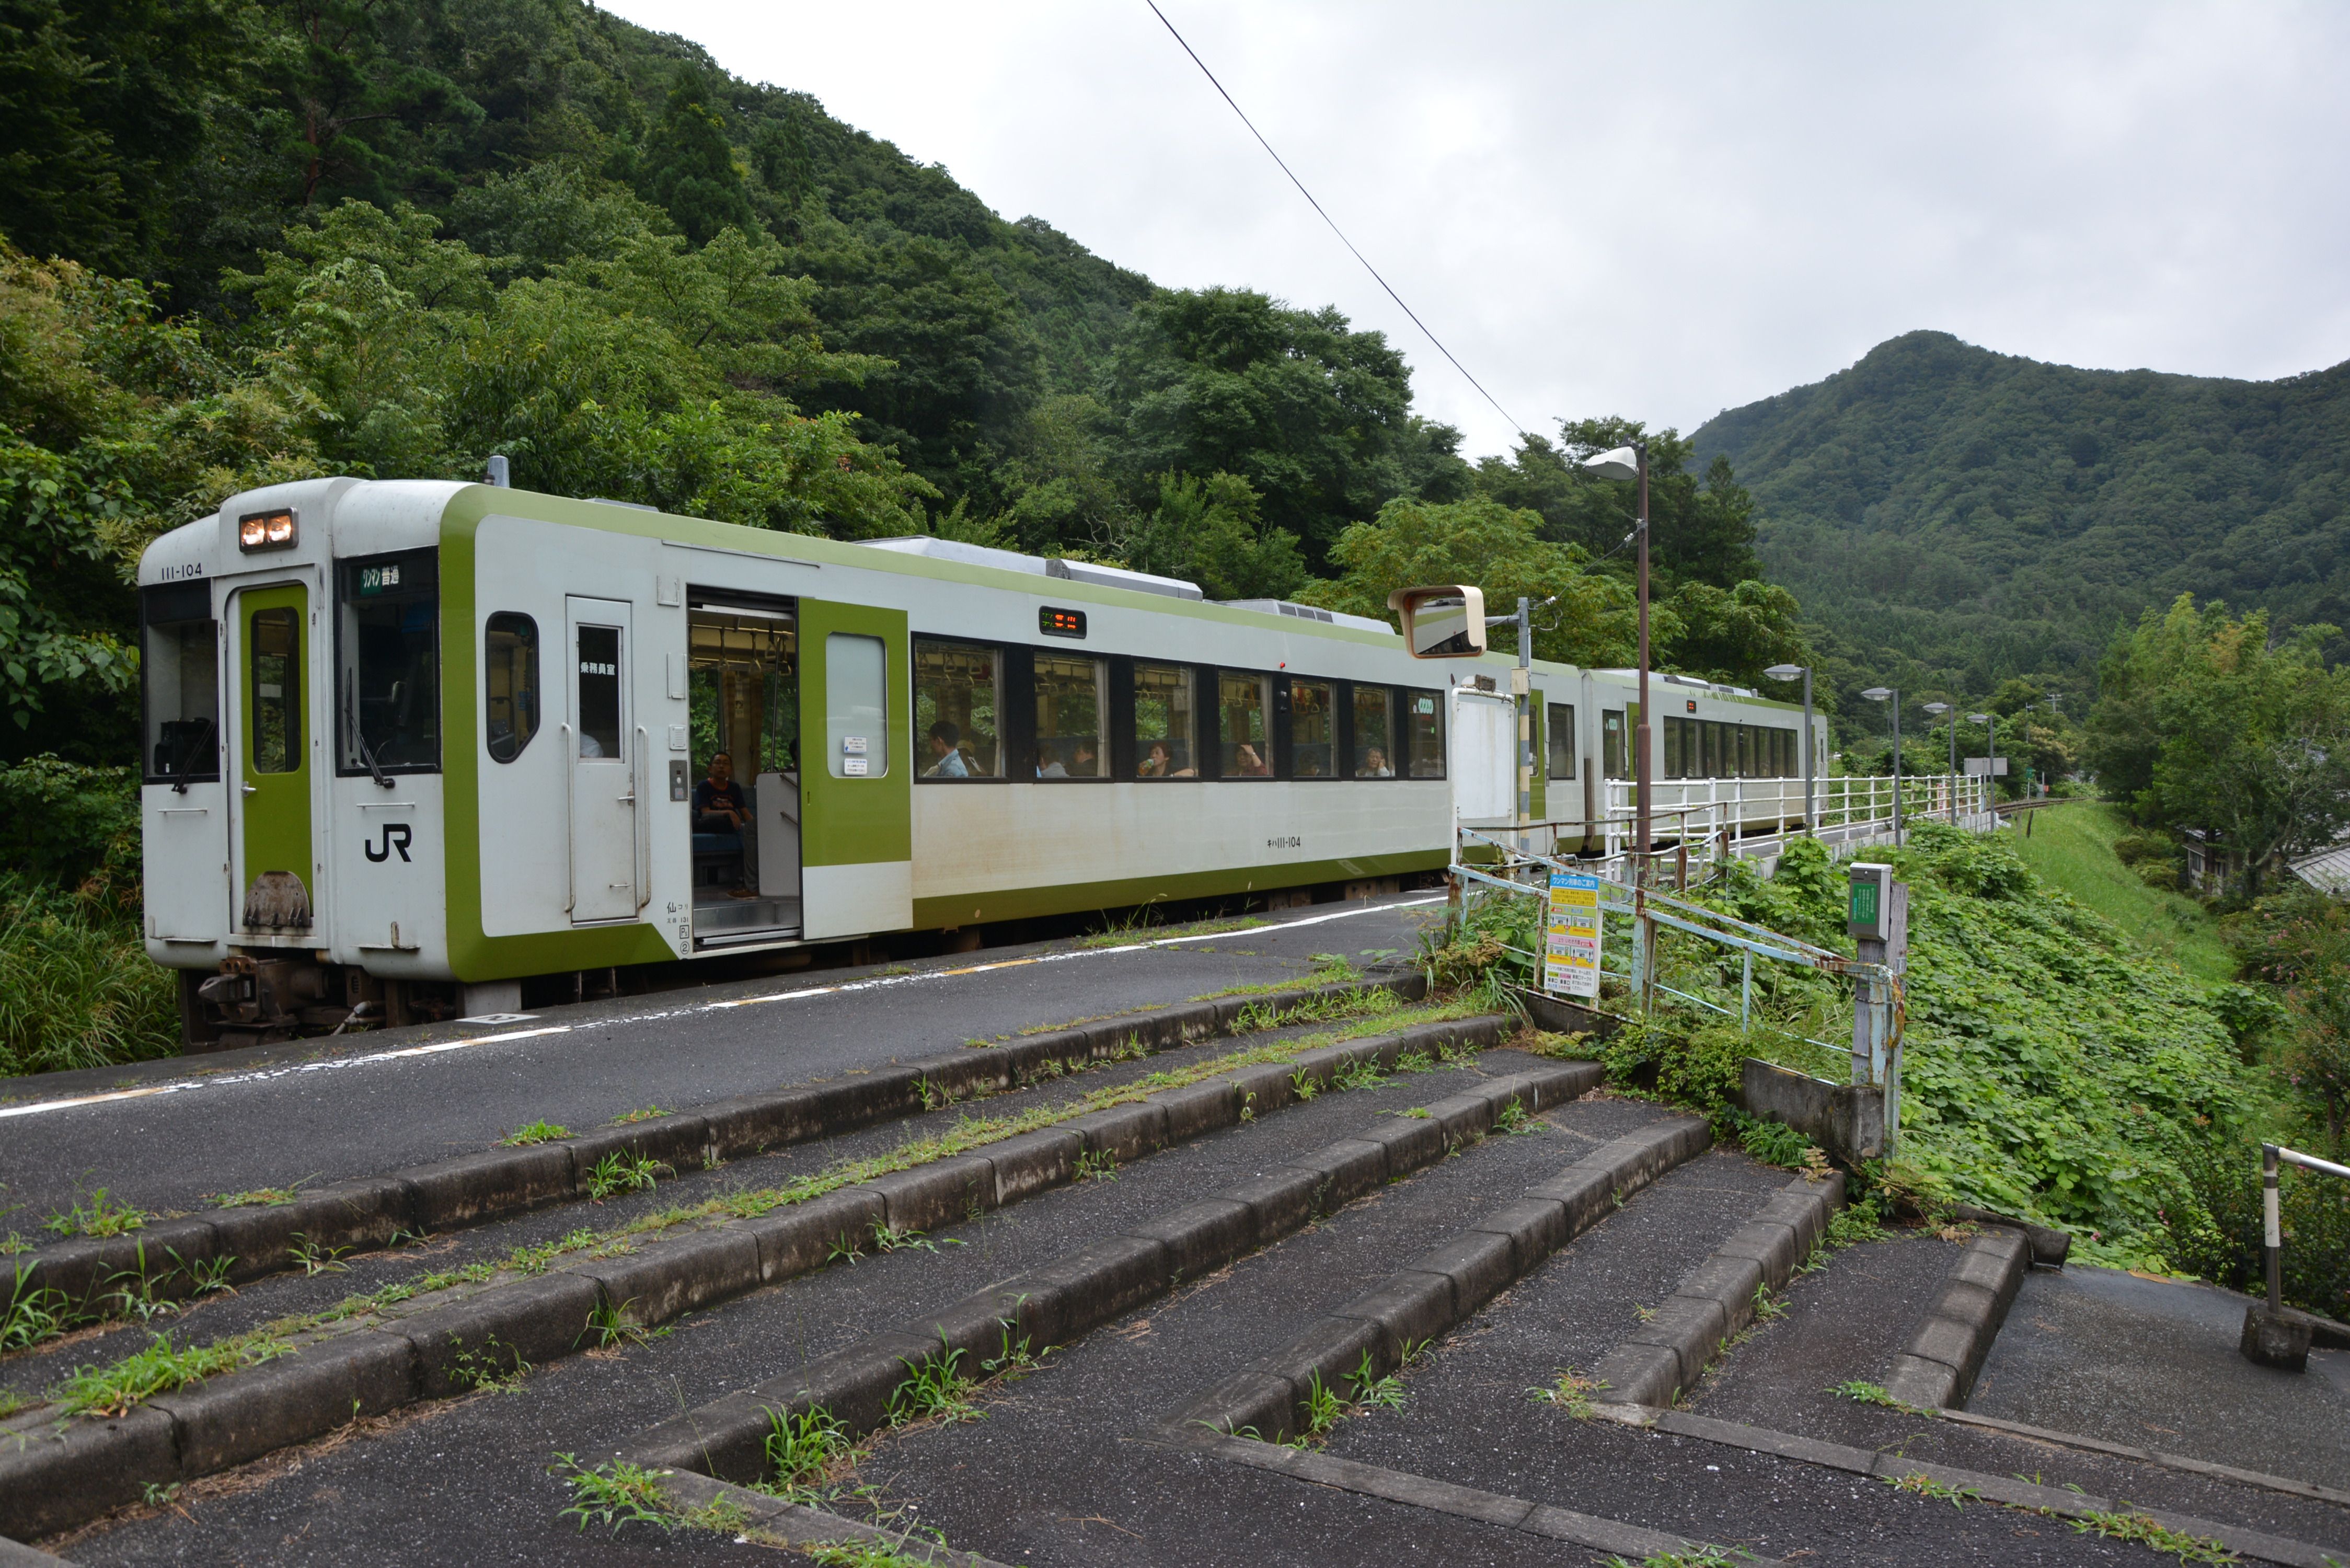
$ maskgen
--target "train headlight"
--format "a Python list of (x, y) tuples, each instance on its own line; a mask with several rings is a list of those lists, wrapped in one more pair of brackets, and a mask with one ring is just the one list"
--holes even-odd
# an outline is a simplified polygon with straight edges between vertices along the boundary
[(296, 516), (290, 508), (268, 512), (244, 515), (240, 518), (238, 538), (241, 551), (251, 551), (291, 547), (297, 540)]

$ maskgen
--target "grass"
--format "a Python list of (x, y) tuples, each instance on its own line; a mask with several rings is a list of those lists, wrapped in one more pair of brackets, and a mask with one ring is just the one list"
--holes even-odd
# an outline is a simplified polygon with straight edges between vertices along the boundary
[(559, 1453), (554, 1457), (568, 1473), (565, 1478), (572, 1491), (572, 1501), (560, 1516), (576, 1518), (583, 1533), (591, 1523), (608, 1525), (615, 1536), (625, 1523), (649, 1523), (666, 1532), (673, 1528), (669, 1504), (653, 1472), (624, 1460), (591, 1468), (580, 1466), (575, 1454)]
[(176, 994), (172, 973), (148, 959), (136, 924), (91, 900), (57, 892), (10, 877), (0, 877), (0, 1076), (99, 1067), (180, 1054)]
[(2172, 1530), (2142, 1513), (2094, 1512), (2073, 1521), (2075, 1531), (2144, 1545), (2160, 1553), (2174, 1556), (2180, 1564), (2223, 1564), (2240, 1562), (2240, 1558), (2218, 1542)]
[(140, 1209), (111, 1200), (107, 1189), (100, 1188), (63, 1213), (51, 1215), (44, 1223), (44, 1228), (61, 1237), (118, 1237), (140, 1229), (151, 1216)]
[(289, 1205), (296, 1201), (300, 1181), (288, 1186), (278, 1188), (264, 1188), (237, 1192), (211, 1195), (205, 1199), (217, 1208), (224, 1209), (249, 1206), (277, 1207)]
[(1931, 1415), (1935, 1412), (1906, 1403), (1894, 1397), (1881, 1385), (1861, 1380), (1848, 1380), (1828, 1386), (1827, 1392), (1858, 1402), (1874, 1405), (1912, 1416)]
[(527, 1124), (518, 1128), (499, 1142), (505, 1147), (523, 1147), (567, 1138), (572, 1135), (567, 1127), (541, 1120)]
[(101, 1417), (121, 1416), (151, 1396), (175, 1391), (203, 1379), (294, 1354), (294, 1347), (267, 1327), (210, 1345), (176, 1348), (161, 1334), (155, 1334), (147, 1349), (104, 1367), (79, 1367), (57, 1387), (57, 1397), (68, 1411)]
[(1549, 1405), (1577, 1419), (1588, 1419), (1594, 1413), (1592, 1395), (1608, 1386), (1580, 1374), (1571, 1367), (1560, 1370), (1551, 1384), (1530, 1388), (1527, 1393), (1534, 1401)]
[(980, 1419), (980, 1414), (971, 1401), (979, 1382), (959, 1370), (965, 1353), (947, 1344), (942, 1331), (940, 1349), (926, 1355), (920, 1362), (901, 1361), (910, 1375), (894, 1388), (888, 1406), (892, 1425), (904, 1425), (932, 1418), (951, 1423)]
[(2237, 963), (2220, 938), (2217, 923), (2193, 898), (2180, 893), (2148, 887), (2114, 854), (2114, 842), (2130, 830), (2116, 806), (2100, 801), (2037, 811), (2032, 837), (2012, 831), (2012, 845), (2026, 865), (2049, 883), (2124, 929), (2138, 945), (2169, 961), (2187, 974), (2210, 982), (2233, 980)]
[(598, 1202), (621, 1193), (650, 1189), (655, 1186), (659, 1173), (671, 1170), (670, 1167), (640, 1154), (616, 1151), (601, 1158), (591, 1170), (588, 1184), (589, 1199)]

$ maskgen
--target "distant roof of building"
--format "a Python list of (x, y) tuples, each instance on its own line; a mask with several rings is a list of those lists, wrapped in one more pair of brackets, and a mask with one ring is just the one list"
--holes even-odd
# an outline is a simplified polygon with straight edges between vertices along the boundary
[(2344, 842), (2290, 862), (2290, 870), (2312, 888), (2334, 897), (2350, 896), (2350, 842)]

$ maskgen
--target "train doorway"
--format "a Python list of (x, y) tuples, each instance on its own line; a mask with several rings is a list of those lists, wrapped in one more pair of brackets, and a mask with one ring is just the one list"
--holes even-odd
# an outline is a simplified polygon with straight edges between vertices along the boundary
[(629, 711), (630, 606), (624, 602), (573, 597), (567, 598), (569, 722), (563, 727), (568, 755), (570, 916), (576, 925), (635, 919), (644, 903), (639, 867), (639, 797), (636, 775), (645, 744), (641, 728), (633, 728)]
[(312, 856), (310, 748), (305, 651), (310, 630), (307, 589), (299, 584), (240, 589), (234, 614), (237, 680), (243, 700), (237, 747), (238, 787), (231, 808), (235, 814), (241, 896), (237, 924), (253, 934), (296, 936), (312, 927)]
[(693, 935), (696, 948), (705, 950), (795, 938), (803, 931), (798, 609), (793, 601), (695, 591), (690, 598), (688, 642)]

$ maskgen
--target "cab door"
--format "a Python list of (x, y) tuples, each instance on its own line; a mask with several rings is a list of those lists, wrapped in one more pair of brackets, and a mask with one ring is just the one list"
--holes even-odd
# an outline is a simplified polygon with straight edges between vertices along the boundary
[(637, 773), (642, 762), (645, 737), (635, 722), (631, 695), (630, 606), (627, 602), (567, 597), (566, 647), (567, 719), (561, 731), (566, 751), (569, 877), (567, 910), (575, 925), (635, 919), (645, 902)]
[(910, 686), (907, 615), (901, 610), (801, 599), (801, 800), (803, 935), (810, 940), (907, 929), (912, 923)]
[(235, 842), (238, 847), (239, 927), (251, 933), (292, 935), (308, 930), (313, 923), (310, 734), (307, 659), (311, 630), (307, 587), (296, 584), (242, 589), (234, 597), (238, 724)]

